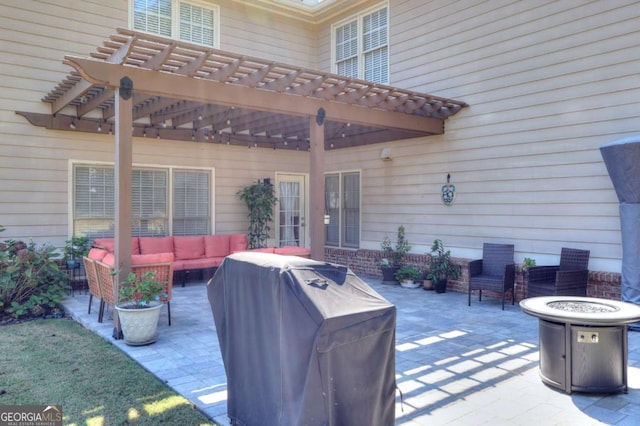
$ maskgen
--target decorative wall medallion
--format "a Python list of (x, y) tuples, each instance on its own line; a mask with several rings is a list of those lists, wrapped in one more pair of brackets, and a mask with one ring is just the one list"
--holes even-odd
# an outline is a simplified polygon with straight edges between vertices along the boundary
[(447, 176), (447, 183), (441, 187), (441, 194), (442, 200), (445, 205), (450, 206), (453, 202), (455, 198), (455, 185), (450, 183), (450, 173)]

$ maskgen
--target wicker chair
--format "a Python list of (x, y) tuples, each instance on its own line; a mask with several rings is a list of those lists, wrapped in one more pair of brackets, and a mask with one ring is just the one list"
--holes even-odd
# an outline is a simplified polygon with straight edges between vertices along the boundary
[[(163, 293), (160, 298), (161, 302), (167, 305), (168, 315), (168, 325), (171, 326), (171, 320), (170, 301), (172, 296), (173, 278), (173, 270), (172, 263), (159, 263), (136, 265), (132, 265), (132, 271), (140, 280), (147, 271), (152, 271), (156, 272), (155, 280), (160, 281), (164, 288)], [(98, 277), (103, 304), (101, 306), (101, 312), (99, 316), (99, 322), (102, 322), (102, 318), (105, 304), (114, 306), (117, 302), (115, 290), (115, 284), (116, 276), (110, 266), (96, 260), (95, 267)]]
[(98, 320), (99, 323), (103, 322), (104, 310), (106, 305), (114, 306), (117, 302), (115, 290), (115, 280), (116, 275), (113, 274), (113, 270), (110, 266), (99, 261), (95, 261), (94, 264), (98, 281), (101, 297), (101, 302)]
[(586, 296), (586, 292), (589, 272), (588, 266), (590, 251), (570, 248), (561, 248), (560, 265), (532, 267), (528, 269), (527, 297), (563, 295), (561, 296)]
[(95, 261), (87, 257), (83, 257), (83, 261), (89, 289), (89, 295), (88, 314), (92, 313), (91, 312), (92, 302), (94, 296), (100, 300), (100, 305), (99, 312), (102, 308), (102, 296), (101, 296), (97, 273), (95, 267)]
[(482, 295), (482, 290), (486, 290), (502, 294), (502, 308), (504, 311), (505, 295), (508, 291), (511, 291), (512, 301), (514, 305), (514, 290), (515, 274), (514, 251), (514, 245), (485, 243), (483, 246), (483, 258), (469, 262), (469, 279), (468, 304), (470, 307), (471, 301), (471, 295), (472, 291), (479, 290), (479, 301), (481, 301)]
[(173, 268), (172, 263), (168, 262), (169, 263), (159, 263), (139, 265), (132, 265), (132, 272), (135, 273), (138, 279), (142, 279), (145, 273), (149, 271), (156, 271), (155, 280), (161, 282), (164, 288), (163, 293), (160, 297), (161, 302), (167, 305), (168, 315), (168, 325), (171, 326), (171, 320), (170, 301), (172, 297), (173, 277)]

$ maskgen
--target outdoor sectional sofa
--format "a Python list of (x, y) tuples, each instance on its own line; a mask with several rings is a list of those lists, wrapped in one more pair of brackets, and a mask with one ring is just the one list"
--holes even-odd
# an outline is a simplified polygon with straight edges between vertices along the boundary
[[(237, 252), (249, 250), (247, 236), (243, 234), (220, 234), (216, 235), (182, 236), (152, 237), (132, 237), (132, 246), (133, 264), (140, 260), (149, 263), (163, 261), (153, 257), (162, 254), (173, 253), (173, 271), (181, 273), (181, 283), (184, 288), (187, 274), (191, 271), (198, 270), (212, 271), (220, 265), (226, 256)], [(286, 246), (279, 248), (263, 248), (254, 250), (286, 255), (292, 255), (306, 257), (311, 256), (308, 248), (293, 246)], [(99, 238), (94, 240), (93, 247), (101, 248), (113, 255), (114, 249), (114, 238)], [(110, 258), (108, 257), (102, 262), (109, 263)]]

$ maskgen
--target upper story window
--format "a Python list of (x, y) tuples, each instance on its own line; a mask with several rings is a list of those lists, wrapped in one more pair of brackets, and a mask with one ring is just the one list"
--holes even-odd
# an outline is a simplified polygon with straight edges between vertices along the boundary
[(132, 0), (132, 25), (133, 29), (172, 38), (201, 44), (212, 47), (218, 47), (219, 34), (219, 10), (217, 6), (192, 0)]
[(386, 6), (352, 17), (332, 27), (333, 43), (334, 72), (347, 76), (385, 84), (389, 82), (388, 59), (388, 10)]

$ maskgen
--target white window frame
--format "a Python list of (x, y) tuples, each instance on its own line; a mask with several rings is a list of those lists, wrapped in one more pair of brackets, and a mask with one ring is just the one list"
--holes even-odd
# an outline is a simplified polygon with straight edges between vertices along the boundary
[(331, 25), (331, 60), (333, 73), (338, 73), (337, 55), (336, 48), (336, 33), (337, 29), (352, 22), (356, 21), (358, 38), (357, 43), (358, 78), (365, 79), (365, 56), (367, 52), (364, 51), (364, 41), (363, 32), (364, 30), (363, 19), (368, 16), (382, 9), (387, 9), (387, 39), (385, 45), (387, 49), (387, 69), (386, 71), (387, 81), (375, 81), (378, 83), (385, 84), (389, 84), (390, 79), (389, 60), (389, 46), (390, 20), (388, 3), (384, 2), (374, 6)]
[[(172, 4), (171, 7), (171, 38), (178, 40), (182, 40), (180, 37), (180, 5), (182, 3), (199, 7), (213, 11), (214, 18), (213, 43), (211, 46), (193, 41), (183, 40), (189, 42), (209, 47), (216, 48), (220, 48), (220, 9), (218, 5), (199, 0), (170, 0)], [(134, 4), (135, 0), (129, 0), (129, 28), (135, 30), (134, 25)], [(136, 30), (145, 32), (147, 32), (142, 30)]]
[[(325, 183), (327, 176), (338, 176), (338, 209), (339, 213), (336, 219), (333, 214), (330, 218), (331, 223), (335, 225), (334, 220), (338, 220), (338, 244), (336, 245), (325, 243), (326, 247), (335, 247), (352, 249), (356, 249), (360, 248), (362, 240), (361, 236), (362, 232), (362, 171), (358, 169), (359, 170), (349, 170), (326, 172), (324, 175)], [(345, 209), (343, 196), (344, 192), (344, 176), (350, 174), (358, 174), (358, 192), (359, 196), (358, 205), (358, 239), (357, 244), (345, 244), (344, 228), (345, 224), (344, 209)], [(326, 202), (326, 185), (325, 188), (325, 204)]]
[[(208, 225), (211, 234), (215, 234), (215, 168), (174, 166), (142, 164), (133, 164), (133, 169), (138, 169), (166, 171), (168, 177), (167, 184), (166, 207), (167, 211), (166, 224), (166, 235), (173, 235), (174, 205), (173, 195), (174, 193), (174, 172), (179, 171), (186, 171), (205, 172), (209, 174), (209, 212), (210, 222)], [(113, 163), (109, 162), (92, 162), (77, 160), (69, 160), (69, 167), (69, 236), (82, 236), (84, 235), (76, 232), (75, 203), (76, 194), (75, 179), (75, 171), (76, 167), (102, 167), (115, 168)], [(115, 222), (115, 211), (113, 219)]]

